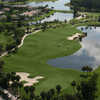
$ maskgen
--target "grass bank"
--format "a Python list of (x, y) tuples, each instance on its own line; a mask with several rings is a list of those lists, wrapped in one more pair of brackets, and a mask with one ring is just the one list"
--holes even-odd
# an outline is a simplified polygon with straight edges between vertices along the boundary
[(70, 85), (70, 84), (72, 81), (73, 80), (77, 80), (79, 76), (80, 72), (72, 69), (63, 69), (54, 67), (47, 64), (46, 64), (48, 60), (53, 58), (65, 56), (72, 54), (77, 51), (81, 47), (78, 41), (68, 41), (66, 38), (71, 35), (80, 31), (76, 29), (76, 28), (68, 24), (69, 25), (62, 25), (59, 27), (55, 29), (50, 29), (44, 32), (40, 32), (35, 35), (31, 35), (25, 39), (24, 45), (19, 49), (17, 53), (12, 55), (12, 54), (8, 56), (3, 58), (5, 62), (4, 71), (9, 72), (13, 71), (18, 72), (27, 72), (31, 74), (31, 76), (41, 75), (45, 77), (44, 80), (40, 81), (40, 83), (36, 85), (37, 90), (36, 92), (38, 93), (43, 90), (47, 90), (48, 89), (53, 88), (58, 84), (62, 85), (63, 87), (63, 89), (67, 89), (70, 93), (72, 89)]
[(100, 100), (100, 65), (95, 71), (98, 75), (97, 87), (98, 91), (97, 94), (98, 98), (95, 100)]
[(53, 10), (56, 12), (67, 13), (73, 13), (73, 11), (72, 10), (68, 11), (64, 10)]
[(50, 10), (50, 12), (43, 15), (35, 18), (35, 21), (37, 21), (47, 18), (45, 17), (50, 17), (50, 15), (52, 15), (56, 12), (52, 10), (51, 12)]

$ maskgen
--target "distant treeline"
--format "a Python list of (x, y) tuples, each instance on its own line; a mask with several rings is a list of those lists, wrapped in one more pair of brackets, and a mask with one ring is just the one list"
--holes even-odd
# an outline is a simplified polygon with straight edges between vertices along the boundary
[(80, 9), (81, 7), (81, 10), (96, 11), (100, 11), (100, 0), (71, 0), (71, 5), (75, 7), (78, 7)]

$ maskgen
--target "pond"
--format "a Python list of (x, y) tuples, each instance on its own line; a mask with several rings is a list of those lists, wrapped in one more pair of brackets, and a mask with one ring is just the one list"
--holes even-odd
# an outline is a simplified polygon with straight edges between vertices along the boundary
[(92, 67), (93, 68), (97, 68), (100, 64), (100, 41), (99, 43), (100, 39), (100, 27), (95, 27), (97, 28), (92, 27), (87, 29), (84, 27), (78, 27), (78, 29), (84, 28), (82, 29), (84, 30), (82, 31), (87, 32), (87, 37), (86, 37), (80, 42), (82, 46), (82, 48), (78, 51), (72, 55), (71, 56), (67, 56), (59, 58), (48, 60), (47, 64), (48, 62), (48, 64), (56, 67), (65, 68), (69, 68), (78, 69), (80, 70), (83, 66), (87, 65)]
[[(54, 7), (55, 10), (62, 10), (69, 11), (70, 9), (70, 7), (66, 6), (65, 7), (65, 3), (67, 3), (71, 1), (69, 0), (58, 0), (54, 2), (50, 1), (46, 2), (48, 1), (42, 2), (32, 2), (28, 4), (29, 6), (36, 7), (48, 5), (49, 8)], [(48, 21), (46, 22), (48, 22), (56, 20), (63, 21), (67, 20), (68, 21), (72, 19), (73, 19), (73, 14), (71, 13), (66, 13), (56, 12), (58, 13), (54, 13), (54, 15), (52, 15), (48, 18), (43, 19), (42, 22)]]
[(66, 6), (65, 7), (65, 3), (69, 3), (71, 1), (69, 0), (58, 0), (54, 2), (50, 1), (40, 2), (32, 2), (28, 4), (29, 6), (36, 7), (48, 5), (49, 8), (54, 7), (55, 10), (70, 10), (70, 7)]
[(40, 22), (43, 22), (41, 23), (46, 22), (50, 22), (56, 20), (61, 21), (65, 21), (65, 20), (69, 21), (69, 20), (73, 19), (73, 14), (69, 13), (63, 13), (55, 12), (57, 13), (53, 13), (55, 14), (50, 16), (51, 17), (46, 18)]

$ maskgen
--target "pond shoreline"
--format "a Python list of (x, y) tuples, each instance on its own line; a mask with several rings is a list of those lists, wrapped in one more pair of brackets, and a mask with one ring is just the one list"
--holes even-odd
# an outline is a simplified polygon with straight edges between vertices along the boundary
[[(93, 67), (93, 69), (95, 69), (100, 65), (99, 60), (99, 56), (100, 58), (99, 53), (99, 47), (97, 48), (95, 48), (95, 45), (98, 45), (99, 46), (98, 42), (97, 42), (100, 36), (99, 36), (98, 32), (100, 27), (90, 27), (90, 28), (85, 30), (84, 26), (83, 28), (81, 27), (77, 29), (82, 29), (80, 28), (84, 29), (84, 30), (84, 31), (88, 33), (86, 38), (85, 39), (84, 37), (82, 42), (80, 42), (82, 46), (82, 48), (78, 51), (72, 55), (68, 56), (66, 56), (59, 58), (48, 60), (48, 61), (47, 63), (55, 67), (65, 68), (80, 69), (80, 71), (82, 67), (86, 65)], [(92, 42), (92, 38), (95, 42), (93, 44)], [(90, 48), (92, 45), (92, 49), (90, 53)], [(96, 51), (98, 54), (95, 53), (95, 49)], [(95, 35), (94, 33), (95, 31)]]

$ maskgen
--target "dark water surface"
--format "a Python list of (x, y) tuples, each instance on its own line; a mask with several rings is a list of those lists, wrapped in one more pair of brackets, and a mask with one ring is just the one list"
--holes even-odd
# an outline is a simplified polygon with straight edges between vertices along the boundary
[[(90, 66), (94, 68), (98, 67), (100, 64), (100, 27), (99, 27), (94, 28), (93, 26), (91, 30), (91, 28), (85, 29), (85, 26), (84, 28), (83, 26), (84, 30), (82, 31), (87, 32), (87, 37), (84, 38), (81, 43), (82, 47), (81, 49), (72, 55), (70, 56), (66, 56), (54, 59), (48, 60), (47, 64), (48, 62), (48, 64), (56, 67), (65, 68), (81, 69), (82, 67), (86, 65)], [(81, 29), (81, 27), (78, 27), (78, 29)]]

